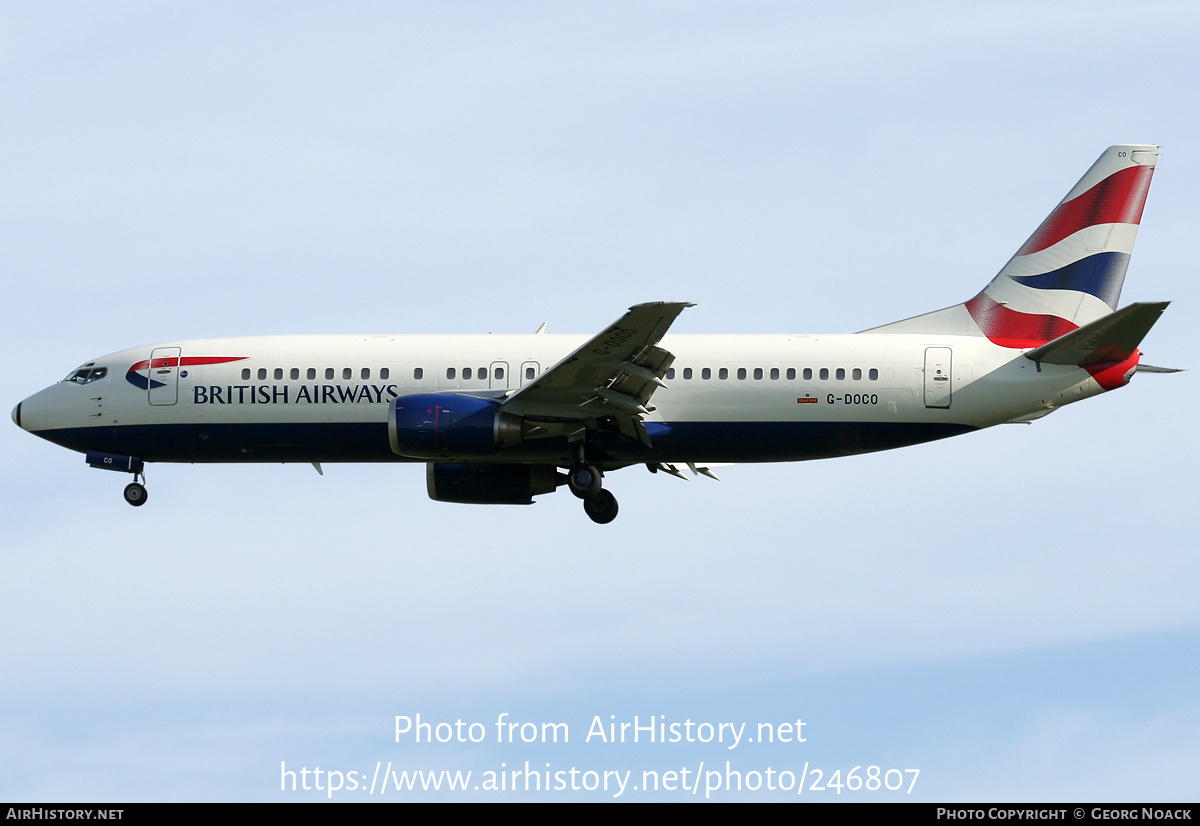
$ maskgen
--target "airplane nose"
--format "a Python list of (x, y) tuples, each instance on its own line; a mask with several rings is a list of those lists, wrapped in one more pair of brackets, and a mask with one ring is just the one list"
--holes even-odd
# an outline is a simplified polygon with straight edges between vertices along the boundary
[(12, 420), (20, 427), (29, 432), (36, 433), (45, 427), (46, 411), (46, 403), (44, 398), (45, 390), (21, 401), (12, 411)]

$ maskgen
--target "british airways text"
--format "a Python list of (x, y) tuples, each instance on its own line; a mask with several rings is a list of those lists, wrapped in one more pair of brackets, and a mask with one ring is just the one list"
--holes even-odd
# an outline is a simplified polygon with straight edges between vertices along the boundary
[(236, 405), (247, 404), (381, 404), (388, 403), (399, 395), (395, 384), (384, 385), (358, 384), (354, 385), (302, 385), (298, 387), (287, 385), (259, 385), (193, 386), (193, 404), (201, 405), (208, 404)]

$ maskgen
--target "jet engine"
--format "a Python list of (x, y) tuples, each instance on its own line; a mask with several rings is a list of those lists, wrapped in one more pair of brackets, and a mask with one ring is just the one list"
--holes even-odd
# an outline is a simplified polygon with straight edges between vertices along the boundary
[(499, 448), (519, 444), (522, 440), (522, 421), (520, 417), (501, 411), (497, 400), (450, 393), (434, 394), (413, 394), (398, 397), (391, 402), (388, 419), (390, 447), (396, 454), (412, 458), (436, 459), (494, 455)]
[(473, 504), (530, 504), (534, 495), (553, 492), (565, 479), (552, 465), (431, 463), (427, 464), (427, 490), (431, 499), (438, 501)]

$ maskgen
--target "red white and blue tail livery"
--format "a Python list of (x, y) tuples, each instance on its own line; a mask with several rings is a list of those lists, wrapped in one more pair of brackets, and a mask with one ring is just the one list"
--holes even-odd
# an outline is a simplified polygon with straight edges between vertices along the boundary
[(983, 335), (997, 345), (1013, 349), (1036, 347), (1116, 311), (1158, 155), (1157, 145), (1118, 145), (1108, 148), (979, 295), (960, 305), (881, 327), (868, 332), (903, 332), (918, 330), (959, 335)]
[(475, 504), (524, 504), (565, 484), (598, 524), (613, 521), (618, 503), (604, 483), (604, 474), (636, 464), (670, 475), (706, 475), (718, 464), (828, 458), (904, 446), (966, 433), (996, 424), (1033, 421), (1067, 404), (1125, 385), (1136, 371), (1172, 372), (1140, 364), (1140, 344), (1168, 302), (1118, 304), (1158, 154), (1156, 145), (1118, 145), (1108, 148), (982, 291), (964, 303), (851, 335), (668, 335), (687, 302), (639, 303), (595, 336), (523, 335), (409, 336), (295, 336), (175, 341), (125, 350), (88, 362), (62, 380), (20, 402), (12, 413), (17, 426), (85, 455), (90, 466), (135, 474), (124, 495), (132, 505), (145, 503), (144, 465), (154, 462), (307, 462), (391, 461), (424, 463), (432, 499)]

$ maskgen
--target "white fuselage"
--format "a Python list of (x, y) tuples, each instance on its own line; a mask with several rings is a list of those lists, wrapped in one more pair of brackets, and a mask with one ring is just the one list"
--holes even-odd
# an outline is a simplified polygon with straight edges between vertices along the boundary
[[(379, 336), (279, 336), (179, 341), (121, 351), (88, 364), (108, 369), (103, 377), (87, 383), (64, 380), (24, 400), (14, 414), (22, 427), (72, 449), (133, 455), (149, 461), (405, 461), (388, 447), (387, 425), (391, 401), (410, 394), (453, 393), (503, 399), (552, 367), (586, 340), (582, 335), (480, 335), (446, 336), (383, 335)], [(858, 453), (917, 443), (1014, 420), (1033, 418), (1103, 390), (1083, 368), (1035, 363), (982, 337), (891, 334), (847, 335), (668, 335), (661, 342), (676, 358), (645, 419), (652, 446), (613, 443), (604, 461), (609, 468), (643, 461), (696, 462), (790, 461)], [(465, 460), (570, 464), (571, 456), (560, 443), (534, 441)], [(177, 368), (156, 373), (155, 357), (175, 357)]]

